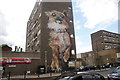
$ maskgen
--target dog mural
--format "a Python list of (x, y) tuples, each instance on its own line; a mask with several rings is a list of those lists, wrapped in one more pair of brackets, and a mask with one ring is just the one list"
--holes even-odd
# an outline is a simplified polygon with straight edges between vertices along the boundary
[(60, 59), (63, 59), (64, 62), (67, 62), (70, 56), (70, 51), (71, 45), (70, 36), (68, 32), (69, 31), (67, 31), (70, 26), (69, 25), (69, 20), (67, 12), (64, 11), (62, 12), (54, 10), (46, 12), (45, 13), (48, 17), (49, 18), (48, 23), (48, 27), (50, 30), (50, 35), (49, 33), (50, 38), (49, 41), (49, 45), (52, 49), (52, 58), (51, 69), (54, 70), (59, 70), (57, 71), (61, 70), (60, 63)]

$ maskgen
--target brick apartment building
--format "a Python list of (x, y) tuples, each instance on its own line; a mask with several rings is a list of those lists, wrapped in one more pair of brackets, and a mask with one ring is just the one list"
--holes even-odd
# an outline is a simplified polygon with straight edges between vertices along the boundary
[(120, 34), (107, 31), (103, 30), (99, 30), (101, 31), (98, 31), (94, 33), (91, 34), (92, 49), (94, 50), (88, 52), (82, 53), (81, 52), (82, 63), (83, 61), (82, 65), (102, 65), (108, 63), (116, 63), (120, 62), (118, 59), (117, 54), (120, 53)]
[[(53, 47), (50, 46), (50, 41), (52, 44), (52, 39), (51, 37), (52, 31), (56, 31), (53, 29), (53, 26), (51, 30), (48, 26), (50, 18), (49, 16), (51, 16), (55, 18), (59, 14), (61, 13), (65, 15), (61, 15), (59, 19), (58, 18), (56, 19), (55, 20), (56, 23), (54, 24), (59, 23), (58, 25), (59, 25), (63, 24), (58, 22), (65, 21), (63, 20), (62, 19), (67, 16), (67, 18), (66, 22), (68, 23), (69, 27), (59, 31), (57, 30), (58, 32), (55, 34), (61, 33), (59, 34), (64, 34), (64, 32), (67, 36), (69, 33), (70, 43), (70, 49), (69, 53), (70, 51), (70, 56), (69, 61), (71, 58), (75, 58), (76, 52), (75, 42), (75, 38), (73, 22), (72, 5), (72, 4), (71, 0), (68, 0), (66, 3), (66, 0), (62, 0), (62, 2), (58, 2), (57, 1), (58, 0), (51, 0), (52, 2), (47, 2), (44, 0), (37, 0), (27, 23), (27, 27), (26, 40), (26, 51), (29, 52), (40, 52), (41, 56), (40, 57), (41, 62), (40, 62), (41, 64), (39, 65), (45, 65), (50, 66), (52, 62), (53, 53), (54, 51), (53, 52)], [(54, 13), (48, 16), (46, 13), (46, 12), (48, 13), (52, 13), (52, 11), (55, 12), (59, 13), (57, 14)], [(55, 49), (58, 51), (60, 51), (60, 48), (57, 48), (59, 49)], [(54, 39), (53, 43), (53, 45), (55, 40), (59, 40), (58, 39)], [(68, 38), (69, 37), (65, 38), (67, 40)], [(67, 44), (66, 41), (65, 44)], [(65, 47), (65, 46), (66, 45), (62, 46)], [(55, 26), (57, 25), (52, 25)], [(64, 38), (63, 41), (64, 43)], [(55, 2), (53, 1), (56, 1), (56, 2)], [(59, 37), (61, 36), (57, 36)], [(60, 39), (62, 38), (58, 38)], [(64, 50), (63, 52), (65, 52)], [(47, 61), (47, 65), (46, 63)], [(67, 14), (64, 14), (65, 13)], [(67, 47), (66, 48), (67, 50)]]
[(101, 31), (98, 31), (94, 33), (91, 34), (92, 46), (93, 51), (96, 52), (103, 50), (111, 49), (120, 47), (120, 42), (119, 37), (120, 39), (120, 34), (107, 31), (103, 30), (99, 30)]

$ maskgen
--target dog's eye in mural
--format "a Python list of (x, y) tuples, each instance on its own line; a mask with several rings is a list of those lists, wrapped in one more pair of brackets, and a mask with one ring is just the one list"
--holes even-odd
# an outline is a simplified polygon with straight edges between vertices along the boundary
[(57, 15), (54, 13), (50, 14), (54, 17)]
[(63, 18), (64, 18), (64, 14), (61, 14), (60, 17)]

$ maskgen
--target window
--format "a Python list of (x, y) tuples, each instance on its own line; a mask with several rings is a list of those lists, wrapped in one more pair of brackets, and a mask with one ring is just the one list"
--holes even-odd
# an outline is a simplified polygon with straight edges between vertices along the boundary
[(38, 40), (35, 45), (36, 47), (39, 43), (39, 40)]
[(71, 7), (68, 7), (68, 9), (71, 9)]
[(111, 40), (114, 42), (116, 40)]
[(103, 39), (106, 41), (109, 39), (105, 38)]
[(106, 38), (106, 36), (103, 37)]
[(106, 49), (108, 46), (105, 46)]
[(38, 52), (40, 52), (39, 48), (37, 51)]
[(105, 32), (103, 32), (103, 34), (108, 34)]
[(41, 16), (41, 12), (39, 15), (39, 19)]
[(30, 22), (29, 20), (27, 26), (30, 26)]
[(40, 23), (39, 22), (37, 29), (38, 28), (42, 25)]
[(111, 49), (113, 47), (109, 46), (105, 46), (105, 49)]
[(34, 15), (36, 13), (38, 9), (36, 8), (34, 11)]
[(75, 51), (73, 50), (71, 50), (71, 52), (74, 56), (75, 55)]
[(38, 35), (40, 35), (41, 31), (40, 29), (37, 34)]
[(28, 44), (27, 46), (29, 49), (30, 45), (30, 44)]
[(34, 37), (35, 39), (37, 36), (37, 34), (35, 34)]
[(70, 20), (70, 24), (71, 23), (74, 21)]
[(34, 33), (33, 31), (31, 35), (35, 34)]
[(33, 24), (31, 30), (33, 30), (33, 29), (36, 24)]
[(73, 34), (71, 34), (70, 37), (73, 38), (74, 38)]

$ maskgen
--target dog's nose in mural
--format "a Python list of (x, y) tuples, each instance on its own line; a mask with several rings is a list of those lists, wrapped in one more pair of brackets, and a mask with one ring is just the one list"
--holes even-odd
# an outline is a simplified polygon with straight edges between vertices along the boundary
[(57, 17), (55, 21), (57, 23), (62, 24), (63, 18), (61, 17)]
[[(48, 16), (49, 20), (48, 21), (48, 27), (50, 30), (49, 37), (50, 35), (49, 44), (50, 48), (51, 46), (52, 52), (52, 61), (51, 66), (52, 70), (61, 70), (64, 63), (68, 62), (68, 60), (70, 56), (70, 51), (71, 45), (70, 36), (67, 29), (69, 29), (69, 27), (70, 27), (67, 19), (68, 19), (66, 15), (67, 14), (63, 14), (66, 12), (55, 11), (57, 10), (51, 10), (53, 11), (48, 11), (44, 13)], [(62, 64), (61, 62), (62, 60)]]

